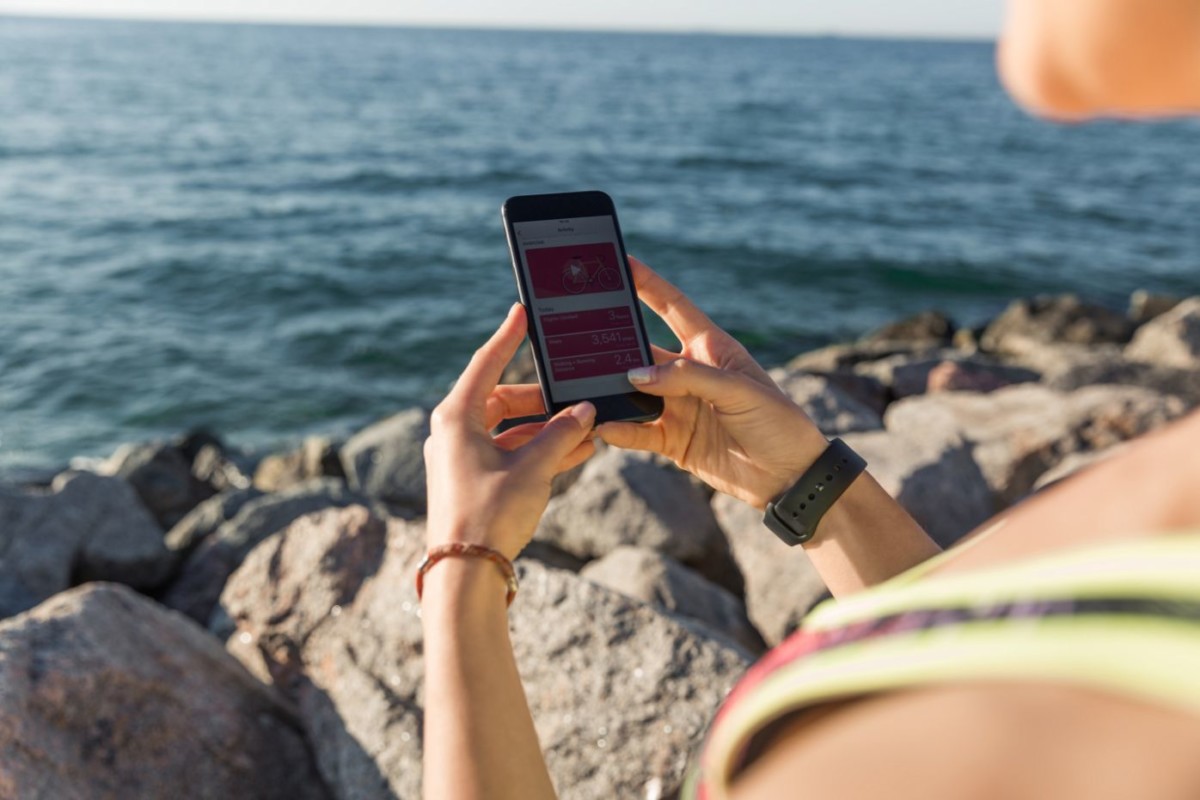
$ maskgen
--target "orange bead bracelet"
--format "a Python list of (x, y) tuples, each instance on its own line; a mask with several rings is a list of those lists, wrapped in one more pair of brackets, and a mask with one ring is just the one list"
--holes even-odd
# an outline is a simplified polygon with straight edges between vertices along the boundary
[(418, 567), (416, 575), (416, 589), (419, 601), (422, 597), (425, 573), (441, 560), (451, 557), (482, 558), (493, 562), (499, 567), (505, 579), (507, 587), (506, 605), (510, 606), (518, 590), (518, 582), (512, 562), (497, 550), (481, 545), (466, 543), (451, 543), (430, 549)]

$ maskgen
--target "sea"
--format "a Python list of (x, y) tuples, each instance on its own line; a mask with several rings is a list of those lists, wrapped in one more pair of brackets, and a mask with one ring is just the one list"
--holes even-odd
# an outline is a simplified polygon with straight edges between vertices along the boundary
[[(925, 308), (942, 309), (963, 324), (978, 324), (1017, 296), (1069, 292), (1120, 309), (1132, 290), (1200, 294), (1200, 126), (1197, 122), (1053, 124), (1026, 116), (1005, 94), (995, 73), (995, 43), (571, 32), (233, 25), (0, 18), (0, 472), (56, 468), (74, 456), (104, 456), (122, 442), (168, 437), (200, 426), (252, 451), (286, 446), (310, 433), (340, 436), (399, 408), (436, 402), (517, 296), (498, 211), (509, 195), (596, 188), (614, 196), (630, 252), (653, 265), (768, 365)], [(670, 332), (652, 320), (652, 338), (669, 346)]]

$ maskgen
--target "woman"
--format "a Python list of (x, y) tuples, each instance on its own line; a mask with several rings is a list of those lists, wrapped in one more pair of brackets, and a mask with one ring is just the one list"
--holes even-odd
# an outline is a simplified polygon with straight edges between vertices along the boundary
[[(1194, 414), (1102, 464), (1023, 504), (941, 556), (919, 526), (866, 474), (857, 477), (824, 516), (813, 539), (802, 545), (838, 600), (813, 612), (802, 630), (755, 665), (716, 717), (689, 796), (751, 800), (797, 796), (837, 798), (1082, 797), (1194, 798), (1200, 796), (1200, 493), (1196, 491), (1200, 414)], [(713, 486), (763, 509), (804, 474), (829, 444), (738, 343), (644, 264), (631, 262), (640, 295), (684, 343), (681, 354), (657, 353), (658, 366), (631, 371), (631, 383), (666, 400), (663, 417), (648, 425), (607, 423), (594, 432), (611, 445), (662, 453)], [(448, 557), (424, 573), (426, 688), (424, 792), (428, 798), (554, 798), (508, 641), (505, 571), (484, 559)], [(535, 386), (496, 386), (525, 333), (525, 318), (516, 306), (436, 411), (426, 452), (429, 474), (429, 544), (478, 543), (512, 560), (528, 541), (549, 498), (551, 478), (591, 456), (594, 408), (583, 402), (545, 423), (489, 435), (499, 420), (543, 411)], [(1050, 116), (1161, 114), (1200, 108), (1200, 4), (1194, 0), (1015, 0), (1000, 57), (1006, 84), (1022, 103)]]

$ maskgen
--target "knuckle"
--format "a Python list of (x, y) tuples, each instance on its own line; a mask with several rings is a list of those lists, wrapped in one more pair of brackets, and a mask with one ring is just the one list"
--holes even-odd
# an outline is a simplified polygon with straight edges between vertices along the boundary
[(431, 413), (430, 418), (430, 427), (431, 431), (435, 432), (443, 430), (452, 424), (456, 417), (456, 411), (451, 401), (447, 399), (435, 407)]

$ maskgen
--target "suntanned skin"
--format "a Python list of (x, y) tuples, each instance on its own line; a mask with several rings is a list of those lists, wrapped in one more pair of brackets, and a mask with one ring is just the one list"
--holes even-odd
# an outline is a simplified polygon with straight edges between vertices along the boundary
[[(1066, 685), (968, 682), (860, 698), (798, 716), (732, 786), (733, 800), (778, 800), (792, 797), (951, 800), (962, 798), (1136, 798), (1192, 800), (1200, 795), (1200, 720), (1192, 715), (1121, 696)], [(744, 350), (671, 286), (635, 261), (635, 276), (643, 300), (670, 325), (685, 347), (679, 355), (661, 352), (639, 388), (666, 398), (663, 418), (647, 426), (607, 423), (593, 433), (589, 403), (564, 412), (548, 423), (523, 426), (493, 438), (488, 432), (500, 419), (542, 412), (537, 386), (497, 387), (498, 377), (525, 334), (525, 318), (515, 310), (479, 352), (436, 413), (426, 450), (429, 478), (429, 545), (460, 541), (481, 542), (513, 557), (529, 539), (548, 500), (552, 476), (591, 456), (595, 434), (613, 445), (660, 452), (716, 487), (761, 508), (815, 460), (824, 443), (809, 419), (779, 392)], [(440, 563), (427, 577), (424, 603), (426, 687), (424, 788), (428, 800), (548, 800), (556, 796), (545, 766), (509, 643), (501, 573), (489, 563), (456, 559)], [(1045, 116), (1072, 120), (1095, 115), (1152, 116), (1200, 111), (1200, 0), (1012, 0), (999, 60), (1003, 80), (1020, 104)], [(1090, 544), (1200, 528), (1200, 411), (1007, 513), (996, 533), (947, 558), (931, 574), (964, 573)], [(843, 495), (806, 551), (835, 595), (849, 594), (893, 576), (937, 552), (927, 535), (865, 474)]]
[(998, 58), (1003, 83), (1018, 102), (1035, 113), (1058, 119), (1077, 119), (1100, 115), (1132, 117), (1176, 115), (1200, 111), (1200, 2), (1190, 0), (1011, 0)]

